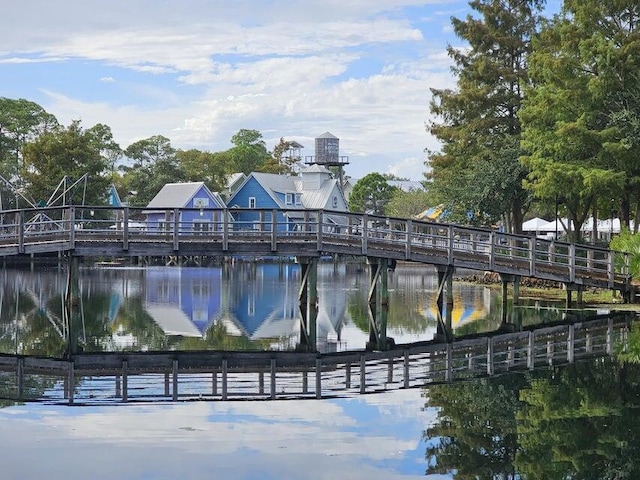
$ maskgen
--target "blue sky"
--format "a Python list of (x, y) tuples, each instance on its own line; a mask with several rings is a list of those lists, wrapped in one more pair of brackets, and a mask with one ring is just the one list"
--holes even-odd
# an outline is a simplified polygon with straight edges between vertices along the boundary
[(230, 137), (241, 128), (260, 130), (270, 150), (282, 136), (306, 145), (302, 155), (313, 155), (314, 138), (327, 130), (340, 138), (341, 154), (351, 157), (345, 172), (357, 179), (371, 172), (392, 173), (419, 181), (424, 171), (425, 148), (438, 149), (438, 143), (424, 131), (429, 118), (430, 88), (454, 87), (446, 45), (463, 46), (451, 33), (450, 17), (464, 17), (469, 11), (467, 2), (455, 0), (237, 0), (232, 2), (217, 0), (112, 0), (107, 3), (95, 0), (29, 0), (25, 2), (5, 2), (0, 21), (0, 96), (34, 100), (65, 125), (79, 119), (87, 129), (99, 122), (111, 126), (115, 139), (123, 148), (140, 139), (159, 134), (168, 137), (176, 148), (218, 151), (230, 148)]

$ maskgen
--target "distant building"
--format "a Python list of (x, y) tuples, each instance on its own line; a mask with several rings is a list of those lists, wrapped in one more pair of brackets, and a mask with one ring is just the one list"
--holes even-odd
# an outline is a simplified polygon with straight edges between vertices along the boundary
[(246, 179), (248, 176), (241, 172), (237, 173), (234, 173), (227, 176), (226, 179), (227, 183), (225, 191), (223, 193), (225, 199), (229, 199), (233, 195)]
[(218, 193), (211, 192), (203, 182), (190, 182), (186, 183), (168, 183), (163, 187), (147, 206), (147, 228), (149, 232), (171, 230), (175, 220), (173, 212), (166, 209), (194, 209), (192, 210), (181, 210), (177, 220), (180, 224), (180, 233), (204, 233), (212, 231), (220, 227), (223, 217), (224, 202)]
[[(227, 202), (230, 208), (257, 209), (274, 209), (279, 212), (277, 220), (277, 229), (281, 231), (295, 231), (304, 215), (304, 210), (313, 209), (333, 210), (343, 212), (348, 211), (347, 204), (339, 185), (339, 180), (334, 179), (330, 171), (319, 165), (314, 164), (300, 172), (298, 176), (279, 175), (266, 173), (252, 172)], [(233, 213), (235, 220), (235, 227), (247, 229), (259, 228), (260, 213), (243, 210)], [(271, 212), (264, 212), (262, 221), (270, 221)]]

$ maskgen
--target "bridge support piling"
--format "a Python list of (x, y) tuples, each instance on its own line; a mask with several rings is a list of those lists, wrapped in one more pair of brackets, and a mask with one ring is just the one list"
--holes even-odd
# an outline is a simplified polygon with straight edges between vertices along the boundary
[(570, 289), (568, 285), (565, 285), (566, 293), (566, 309), (570, 309), (573, 308), (572, 290)]
[(79, 284), (79, 258), (72, 255), (68, 255), (67, 260), (67, 280), (63, 305), (63, 328), (65, 333), (66, 349), (67, 357), (78, 353), (78, 329), (82, 321), (81, 302)]
[(387, 258), (368, 257), (367, 261), (370, 271), (370, 285), (368, 297), (369, 315), (369, 340), (366, 346), (367, 350), (387, 350), (393, 343), (392, 339), (387, 339), (388, 303), (389, 298), (388, 289), (388, 273), (389, 263)]
[(584, 306), (583, 303), (583, 290), (584, 290), (582, 286), (578, 286), (577, 290), (576, 291), (576, 303), (578, 308), (582, 308)]
[(317, 257), (298, 257), (297, 260), (301, 267), (302, 278), (298, 296), (299, 304), (301, 334), (298, 350), (314, 352), (317, 350), (317, 326), (318, 304), (317, 277)]
[[(436, 300), (438, 315), (438, 324), (436, 336), (437, 341), (449, 342), (453, 341), (452, 320), (453, 302), (454, 304), (453, 293), (453, 267), (449, 266), (441, 267), (437, 266), (438, 288)], [(446, 298), (446, 302), (447, 308), (445, 313), (444, 309), (444, 304), (443, 293)], [(445, 292), (445, 285), (446, 287), (446, 295)]]

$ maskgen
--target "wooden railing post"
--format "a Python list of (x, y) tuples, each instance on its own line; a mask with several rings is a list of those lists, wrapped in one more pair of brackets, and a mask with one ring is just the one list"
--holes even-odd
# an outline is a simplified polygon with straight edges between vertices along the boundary
[(176, 207), (173, 211), (173, 250), (178, 252), (179, 248), (179, 241), (180, 215), (180, 211)]
[(492, 271), (494, 270), (495, 258), (495, 235), (492, 231), (489, 235), (489, 270)]
[(69, 220), (68, 218), (69, 224), (69, 245), (71, 249), (75, 249), (75, 206), (70, 206), (69, 209)]
[(576, 254), (575, 245), (570, 243), (568, 252), (569, 254), (569, 281), (573, 283), (575, 280), (575, 274), (576, 260), (575, 256)]
[(128, 251), (129, 241), (129, 207), (125, 206), (123, 210), (123, 221), (122, 246), (124, 251)]
[(323, 211), (319, 210), (317, 213), (318, 224), (317, 239), (317, 249), (320, 253), (323, 249)]
[(615, 275), (614, 274), (615, 270), (614, 269), (614, 260), (615, 254), (611, 251), (608, 252), (607, 272), (608, 284), (609, 288), (613, 288)]
[(454, 240), (454, 230), (452, 225), (449, 225), (448, 228), (447, 232), (448, 238), (448, 262), (450, 265), (453, 264), (453, 260)]
[(18, 253), (23, 254), (25, 250), (24, 246), (25, 240), (25, 235), (24, 214), (24, 210), (20, 210), (18, 214), (18, 226), (17, 224), (18, 232)]
[(223, 224), (222, 247), (223, 252), (228, 250), (229, 222), (230, 215), (228, 209), (225, 208), (223, 211), (223, 216), (222, 220)]
[(322, 364), (321, 357), (317, 357), (316, 360), (316, 368), (315, 366), (316, 372), (316, 384), (315, 388), (316, 392), (316, 398), (321, 400), (322, 396)]
[(405, 255), (405, 259), (408, 260), (411, 258), (411, 247), (412, 237), (413, 223), (411, 219), (407, 219), (405, 223), (406, 234)]
[(277, 225), (278, 227), (277, 218), (278, 212), (275, 208), (271, 212), (271, 251), (276, 253), (277, 249)]
[(535, 272), (536, 266), (535, 264), (536, 260), (536, 250), (537, 238), (528, 239), (528, 240), (530, 260), (530, 264), (529, 273), (531, 277), (535, 276)]
[(367, 255), (367, 251), (368, 247), (367, 245), (368, 231), (368, 218), (367, 214), (363, 214), (362, 217), (361, 239), (362, 245), (361, 251), (363, 255)]

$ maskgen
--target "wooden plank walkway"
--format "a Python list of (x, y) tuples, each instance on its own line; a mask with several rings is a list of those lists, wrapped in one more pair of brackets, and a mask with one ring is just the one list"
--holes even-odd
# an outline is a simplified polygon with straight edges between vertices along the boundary
[[(198, 210), (204, 217), (219, 219), (194, 228), (194, 222), (184, 222), (180, 219), (193, 209), (173, 209), (159, 210), (168, 221), (159, 224), (146, 221), (145, 211), (140, 209), (71, 206), (45, 209), (5, 211), (0, 229), (0, 257), (52, 254), (99, 258), (195, 256), (217, 257), (240, 256), (317, 257), (323, 255), (342, 255), (384, 258), (512, 275), (532, 277), (564, 283), (569, 286), (615, 289), (627, 294), (632, 290), (628, 255), (589, 245), (573, 244), (456, 225), (320, 210), (293, 210), (281, 211), (252, 209)], [(252, 222), (232, 221), (241, 213), (254, 215)], [(130, 228), (122, 219), (136, 218), (137, 228)], [(30, 220), (37, 212), (39, 221)]]
[(574, 323), (538, 327), (526, 331), (459, 339), (452, 343), (425, 343), (401, 345), (391, 351), (356, 351), (331, 354), (310, 354), (290, 352), (194, 352), (88, 353), (76, 355), (69, 359), (57, 359), (4, 355), (0, 356), (0, 395), (7, 399), (73, 404), (90, 404), (150, 401), (315, 399), (350, 396), (406, 388), (414, 388), (519, 370), (526, 370), (553, 365), (572, 363), (580, 359), (614, 354), (616, 348), (625, 348), (633, 314), (618, 314)]

